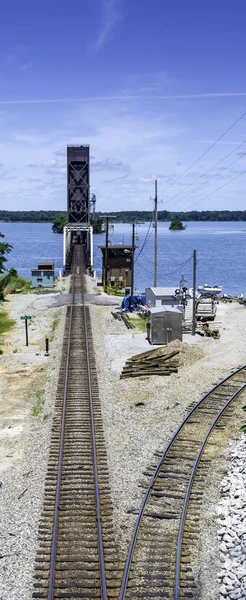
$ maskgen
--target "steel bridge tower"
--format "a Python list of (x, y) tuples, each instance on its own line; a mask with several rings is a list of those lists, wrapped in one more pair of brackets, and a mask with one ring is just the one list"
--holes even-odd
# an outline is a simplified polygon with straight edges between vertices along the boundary
[(90, 223), (90, 166), (89, 145), (69, 145), (67, 148), (67, 211), (68, 223), (64, 228), (64, 238), (63, 267), (65, 272), (70, 270), (74, 243), (81, 243), (84, 245), (86, 266), (92, 271), (93, 259), (93, 232)]

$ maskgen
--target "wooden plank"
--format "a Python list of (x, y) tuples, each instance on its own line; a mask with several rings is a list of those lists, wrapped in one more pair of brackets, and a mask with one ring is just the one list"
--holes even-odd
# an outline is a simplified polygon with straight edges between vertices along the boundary
[(160, 349), (153, 350), (147, 353), (143, 353), (129, 358), (126, 362), (130, 361), (131, 362), (149, 362), (157, 358), (164, 361), (169, 359), (173, 357), (179, 353), (179, 350), (175, 350), (171, 352), (168, 352), (166, 348), (158, 348)]
[(157, 349), (153, 350), (153, 349), (136, 355), (133, 355), (130, 360), (141, 360), (141, 359), (146, 357), (152, 353), (154, 353), (158, 350)]
[[(168, 360), (168, 359), (173, 357), (179, 353), (179, 350), (175, 350), (171, 352), (166, 352), (164, 353), (162, 349), (159, 349), (159, 353), (155, 355), (154, 359), (155, 358), (158, 357), (158, 359), (164, 361)], [(149, 357), (145, 360), (149, 362), (151, 359), (151, 357)]]
[(176, 367), (168, 367), (165, 368), (159, 367), (158, 366), (153, 368), (151, 366), (148, 368), (142, 367), (138, 366), (140, 367), (123, 367), (122, 373), (130, 372), (145, 371), (157, 371), (161, 370), (164, 371), (172, 369), (175, 369)]
[(134, 361), (134, 362), (127, 361), (125, 365), (126, 368), (146, 368), (146, 369), (158, 367), (161, 368), (167, 368), (170, 366), (175, 367), (179, 367), (181, 362), (177, 361), (162, 361), (157, 359), (154, 361), (143, 362), (138, 362)]
[(153, 371), (138, 371), (131, 373), (129, 373), (121, 374), (120, 377), (122, 379), (134, 377), (147, 376), (153, 375), (164, 376), (170, 376), (170, 371), (166, 370), (166, 371), (161, 370), (160, 372)]

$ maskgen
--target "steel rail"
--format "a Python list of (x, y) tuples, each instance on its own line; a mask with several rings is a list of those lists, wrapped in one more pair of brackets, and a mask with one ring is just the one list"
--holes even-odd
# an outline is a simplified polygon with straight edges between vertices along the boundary
[(175, 568), (175, 577), (174, 596), (174, 600), (179, 600), (180, 584), (181, 553), (182, 551), (182, 542), (184, 526), (187, 513), (188, 505), (192, 486), (195, 474), (197, 470), (202, 454), (207, 443), (209, 437), (217, 422), (230, 403), (232, 402), (237, 395), (241, 393), (246, 386), (246, 383), (233, 394), (219, 412), (212, 423), (207, 433), (201, 446), (191, 472), (189, 481), (188, 483), (182, 510), (177, 541), (177, 546)]
[(102, 534), (100, 501), (99, 486), (97, 462), (97, 452), (95, 436), (95, 428), (93, 410), (93, 402), (91, 384), (90, 359), (89, 358), (89, 346), (87, 328), (86, 308), (84, 300), (84, 290), (83, 273), (81, 274), (82, 284), (82, 294), (83, 312), (85, 327), (85, 342), (87, 365), (88, 386), (90, 411), (91, 431), (92, 438), (93, 460), (93, 464), (95, 488), (96, 511), (97, 517), (98, 546), (99, 554), (100, 571), (101, 579), (102, 599), (107, 600), (107, 595), (105, 571), (104, 555)]
[(67, 400), (68, 375), (69, 371), (69, 363), (71, 343), (71, 333), (74, 301), (75, 297), (75, 291), (74, 268), (73, 269), (72, 303), (70, 309), (69, 328), (67, 350), (64, 391), (63, 397), (62, 418), (59, 452), (56, 492), (55, 497), (55, 505), (53, 525), (52, 540), (49, 583), (48, 594), (48, 600), (53, 600), (55, 573), (56, 554), (57, 546), (57, 538), (59, 515), (59, 507), (61, 483), (61, 478), (63, 459), (64, 434), (65, 430), (65, 424)]
[[(164, 451), (157, 465), (151, 478), (144, 496), (132, 536), (126, 561), (122, 581), (119, 600), (124, 600), (126, 591), (132, 559), (134, 549), (140, 524), (147, 501), (153, 485), (156, 479), (164, 459), (184, 425), (197, 408), (203, 403), (205, 399), (217, 389), (237, 374), (246, 369), (246, 365), (244, 365), (223, 379), (201, 398), (196, 405), (192, 408), (174, 434)], [(241, 391), (241, 389), (237, 392)], [(237, 395), (237, 393), (233, 396)]]

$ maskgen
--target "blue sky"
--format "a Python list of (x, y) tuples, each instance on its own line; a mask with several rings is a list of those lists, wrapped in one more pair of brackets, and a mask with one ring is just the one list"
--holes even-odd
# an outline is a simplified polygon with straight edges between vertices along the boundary
[(97, 210), (151, 209), (155, 180), (157, 176), (161, 209), (186, 210), (245, 209), (246, 157), (246, 114), (206, 155), (187, 171), (190, 166), (246, 111), (245, 58), (246, 1), (241, 0), (122, 0), (43, 0), (39, 3), (32, 0), (13, 0), (0, 4), (0, 209), (19, 210), (66, 209), (66, 144), (90, 144), (91, 162), (91, 192), (97, 194)]

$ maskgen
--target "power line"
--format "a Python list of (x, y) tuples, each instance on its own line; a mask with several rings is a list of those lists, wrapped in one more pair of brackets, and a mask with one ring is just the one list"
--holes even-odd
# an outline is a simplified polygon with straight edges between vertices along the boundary
[(134, 262), (136, 263), (136, 262), (141, 254), (145, 246), (149, 240), (152, 234), (152, 231), (150, 231), (151, 226), (152, 226), (153, 221), (154, 220), (150, 221), (149, 225), (144, 241), (140, 250)]
[[(181, 271), (180, 270), (180, 269), (187, 264), (193, 259), (193, 254), (190, 258), (178, 266), (178, 267), (175, 271), (167, 272), (162, 272), (162, 275), (166, 275), (167, 276), (175, 274)], [(143, 269), (147, 274), (152, 275), (152, 273), (145, 267), (140, 263), (139, 262), (139, 267)]]
[(205, 196), (191, 205), (188, 206), (186, 210), (193, 207), (194, 206), (204, 200), (211, 196), (215, 193), (219, 191), (223, 188), (230, 184), (232, 182), (237, 179), (241, 176), (246, 173), (246, 170), (244, 170), (233, 178), (218, 188)]
[(245, 116), (246, 114), (246, 110), (231, 126), (226, 129), (222, 135), (220, 135), (218, 139), (209, 146), (206, 151), (201, 154), (178, 178), (176, 178), (174, 182), (170, 183), (168, 187), (165, 189), (163, 193), (164, 193), (178, 181), (195, 165), (213, 148), (215, 147), (220, 140), (224, 138), (226, 134), (234, 128), (236, 124), (242, 120)]
[[(196, 178), (193, 182), (187, 185), (181, 190), (174, 195), (167, 199), (167, 203), (170, 200), (172, 200), (192, 186), (199, 180), (212, 170), (227, 158), (246, 143), (246, 141), (244, 141), (241, 143), (235, 148), (211, 167), (202, 174)], [(172, 204), (170, 208), (175, 205), (180, 201), (182, 200), (182, 197), (179, 201), (174, 204)], [(240, 157), (236, 160), (240, 160), (241, 157)], [(207, 181), (203, 184), (204, 186), (207, 182)], [(226, 165), (229, 166), (231, 165)]]
[[(194, 190), (193, 190), (192, 194), (193, 194), (206, 185), (212, 180), (214, 179), (221, 173), (240, 160), (241, 160), (242, 156), (238, 157), (237, 158), (227, 165), (221, 168), (219, 172), (212, 176), (205, 182), (203, 183)], [(185, 196), (170, 206), (169, 210), (178, 203), (186, 198), (186, 196)]]

